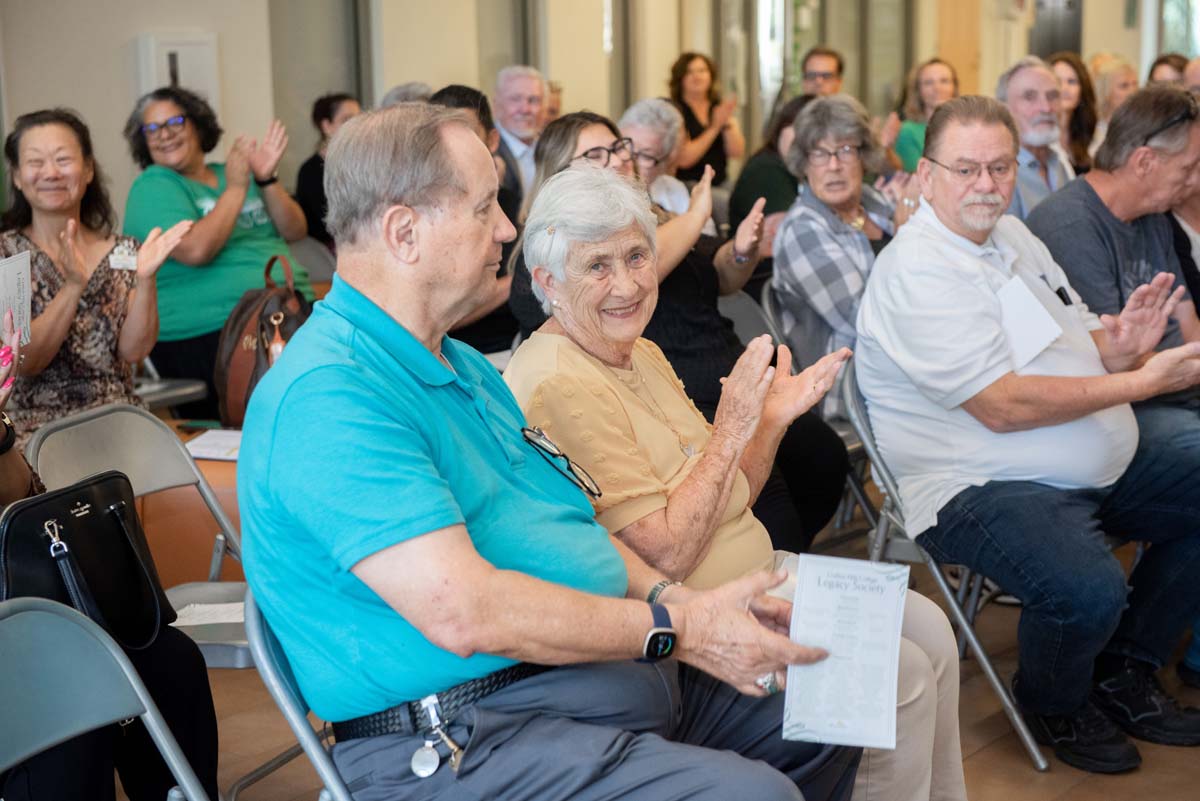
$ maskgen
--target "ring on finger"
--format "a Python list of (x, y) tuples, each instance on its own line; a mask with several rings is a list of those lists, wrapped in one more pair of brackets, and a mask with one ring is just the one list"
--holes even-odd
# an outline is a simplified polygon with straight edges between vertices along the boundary
[(772, 671), (756, 678), (754, 684), (764, 691), (769, 695), (777, 694), (780, 689), (776, 676), (776, 672)]

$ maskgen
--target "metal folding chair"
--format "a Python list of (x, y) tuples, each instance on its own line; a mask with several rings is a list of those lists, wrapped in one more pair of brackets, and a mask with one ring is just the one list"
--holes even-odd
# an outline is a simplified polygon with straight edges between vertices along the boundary
[(0, 709), (3, 713), (4, 736), (0, 737), (0, 773), (43, 751), (79, 735), (130, 718), (140, 718), (179, 785), (167, 798), (184, 797), (190, 801), (208, 801), (204, 790), (140, 678), (123, 651), (99, 626), (72, 608), (41, 598), (19, 598), (0, 603)]
[[(167, 589), (166, 594), (176, 611), (186, 606), (241, 603), (247, 590), (244, 582), (218, 581), (224, 556), (240, 556), (239, 535), (208, 482), (175, 432), (161, 420), (143, 409), (125, 404), (110, 404), (48, 423), (37, 430), (26, 446), (26, 457), (50, 489), (62, 487), (104, 470), (117, 469), (128, 475), (136, 497), (172, 488), (194, 486), (218, 526), (206, 581), (185, 583)], [(212, 623), (177, 627), (197, 643), (209, 668), (247, 669), (255, 667), (243, 623)], [(234, 783), (227, 795), (233, 801), (239, 792), (300, 755), (300, 746), (293, 746)]]
[[(870, 533), (868, 543), (870, 559), (926, 564), (947, 603), (952, 621), (971, 649), (1036, 769), (1044, 772), (1049, 766), (1018, 709), (1008, 689), (1004, 684), (979, 640), (972, 623), (975, 614), (968, 615), (964, 610), (960, 596), (948, 583), (938, 562), (908, 534), (904, 527), (904, 517), (897, 484), (880, 454), (869, 419), (866, 402), (859, 390), (853, 357), (844, 368), (845, 376), (841, 386), (843, 399), (852, 425), (858, 433), (872, 465), (873, 477), (884, 493), (884, 501), (879, 513), (879, 522)], [(973, 589), (971, 603), (978, 605), (978, 589)], [(965, 580), (960, 587), (965, 590), (968, 584)]]
[(319, 801), (351, 801), (351, 796), (324, 745), (325, 737), (323, 732), (314, 731), (307, 718), (309, 708), (299, 688), (287, 658), (269, 625), (257, 607), (251, 592), (247, 590), (245, 597), (245, 621), (250, 647), (259, 669), (259, 675), (296, 736), (301, 747), (318, 774), (324, 786)]
[[(735, 332), (743, 344), (762, 334), (770, 334), (776, 344), (786, 344), (776, 315), (771, 312), (773, 299), (769, 281), (763, 288), (762, 304), (756, 302), (745, 291), (719, 297), (718, 303), (720, 314), (733, 322)], [(835, 528), (840, 529), (848, 524), (856, 503), (861, 509), (870, 528), (877, 524), (877, 513), (866, 492), (864, 483), (868, 464), (865, 452), (857, 435), (849, 424), (840, 420), (826, 420), (827, 424), (838, 434), (846, 448), (851, 467), (847, 477), (843, 500), (835, 514)], [(833, 547), (855, 534), (848, 534), (821, 541), (821, 548)], [(793, 370), (799, 370), (802, 366), (793, 361)]]

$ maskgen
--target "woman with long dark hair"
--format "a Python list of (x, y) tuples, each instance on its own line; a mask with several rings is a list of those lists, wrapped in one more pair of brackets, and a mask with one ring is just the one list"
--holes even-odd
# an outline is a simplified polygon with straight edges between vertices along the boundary
[(700, 180), (707, 165), (714, 169), (714, 185), (722, 185), (727, 177), (727, 161), (731, 158), (741, 158), (745, 149), (745, 141), (735, 116), (737, 102), (735, 96), (721, 97), (717, 76), (717, 68), (712, 59), (701, 53), (685, 52), (673, 63), (669, 84), (670, 98), (680, 110), (684, 117), (686, 137), (681, 148), (676, 176), (686, 182)]
[(148, 231), (144, 243), (114, 233), (115, 215), (94, 156), (89, 129), (74, 112), (59, 108), (21, 115), (5, 142), (12, 203), (0, 219), (0, 259), (28, 250), (31, 262), (31, 340), (25, 351), (14, 393), (17, 408), (12, 413), (20, 432), (19, 447), (41, 424), (69, 414), (113, 402), (140, 404), (133, 390), (131, 364), (141, 361), (152, 349), (158, 335), (157, 270), (191, 227), (191, 221), (180, 222), (165, 233), (159, 228)]
[(1068, 51), (1053, 53), (1047, 60), (1059, 79), (1061, 93), (1060, 126), (1061, 145), (1069, 157), (1076, 174), (1080, 175), (1090, 169), (1091, 159), (1089, 148), (1093, 139), (1098, 118), (1095, 91), (1088, 71), (1078, 54)]
[(306, 218), (308, 235), (332, 249), (334, 241), (325, 226), (324, 219), (328, 207), (323, 184), (325, 152), (331, 138), (344, 123), (361, 112), (361, 107), (356, 98), (346, 92), (323, 95), (314, 102), (311, 114), (312, 123), (320, 135), (317, 151), (302, 164), (297, 174), (295, 196)]

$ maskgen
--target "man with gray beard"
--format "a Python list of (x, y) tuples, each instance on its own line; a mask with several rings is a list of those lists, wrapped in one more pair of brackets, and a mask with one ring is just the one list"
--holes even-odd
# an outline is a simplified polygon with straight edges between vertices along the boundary
[[(931, 117), (918, 173), (922, 205), (875, 261), (857, 316), (857, 376), (881, 450), (898, 479), (907, 531), (940, 562), (968, 566), (997, 582), (1022, 602), (1014, 696), (1037, 738), (1067, 764), (1102, 773), (1134, 769), (1141, 757), (1126, 735), (1168, 745), (1200, 745), (1200, 711), (1180, 708), (1155, 679), (1200, 607), (1200, 426), (1171, 434), (1139, 428), (1129, 404), (1200, 383), (1200, 341), (1154, 353), (1181, 295), (1164, 275), (1131, 291), (1123, 307), (1101, 318), (1090, 311), (1041, 242), (1017, 218), (1006, 214), (1016, 183), (1017, 126), (1006, 107), (991, 98), (968, 96), (945, 102)], [(1104, 541), (1105, 534), (1153, 543), (1128, 579)]]
[(999, 77), (995, 97), (1007, 105), (1015, 120), (1019, 134), (1016, 187), (1008, 211), (1022, 220), (1041, 201), (1075, 177), (1069, 158), (1061, 149), (1059, 122), (1061, 95), (1058, 77), (1042, 59), (1031, 55), (1020, 59)]

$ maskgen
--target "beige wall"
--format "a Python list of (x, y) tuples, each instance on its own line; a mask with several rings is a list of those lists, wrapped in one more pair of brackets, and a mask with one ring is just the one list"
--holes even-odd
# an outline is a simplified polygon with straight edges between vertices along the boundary
[[(123, 211), (127, 190), (137, 172), (120, 132), (136, 98), (133, 45), (138, 34), (166, 30), (201, 30), (216, 33), (221, 100), (220, 120), (227, 133), (263, 134), (273, 115), (271, 56), (267, 0), (110, 0), (103, 3), (74, 0), (0, 0), (0, 31), (6, 103), (4, 110), (6, 128), (19, 114), (54, 105), (68, 105), (79, 111), (91, 128), (99, 162), (108, 175), (117, 212)], [(224, 149), (223, 141), (215, 152), (219, 158)]]
[(631, 43), (631, 101), (667, 95), (670, 69), (680, 52), (681, 22), (678, 4), (656, 0), (633, 0), (630, 21)]
[[(1142, 57), (1141, 36), (1141, 25), (1131, 28), (1124, 27), (1125, 9), (1125, 0), (1090, 0), (1083, 3), (1082, 24), (1082, 54), (1086, 62), (1098, 51), (1110, 51), (1126, 57), (1137, 69)], [(1139, 11), (1147, 2), (1157, 7), (1157, 0), (1139, 0)], [(1138, 69), (1139, 80), (1142, 76), (1142, 71)]]
[(392, 86), (411, 81), (425, 81), (435, 90), (450, 83), (460, 83), (472, 86), (480, 86), (480, 70), (478, 48), (478, 17), (476, 0), (371, 0), (370, 9), (373, 23), (371, 40), (373, 71), (374, 105)]
[(542, 0), (544, 29), (542, 63), (538, 65), (546, 75), (561, 83), (564, 88), (564, 104), (567, 110), (589, 109), (605, 115), (610, 112), (610, 70), (609, 57), (604, 53), (602, 33), (604, 0)]

